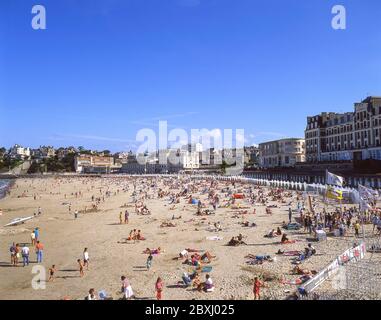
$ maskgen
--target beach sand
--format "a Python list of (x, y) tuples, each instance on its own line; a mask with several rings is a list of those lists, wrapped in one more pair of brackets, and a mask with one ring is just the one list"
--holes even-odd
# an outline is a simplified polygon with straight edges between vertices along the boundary
[[(251, 267), (245, 263), (247, 254), (274, 256), (278, 249), (291, 250), (303, 250), (306, 246), (309, 235), (301, 231), (286, 231), (291, 239), (300, 239), (297, 243), (289, 245), (279, 245), (280, 238), (270, 239), (264, 238), (264, 234), (288, 220), (288, 204), (269, 202), (278, 205), (271, 216), (265, 213), (265, 206), (250, 205), (249, 213), (256, 207), (256, 214), (243, 215), (245, 219), (256, 223), (257, 227), (241, 227), (242, 218), (233, 218), (232, 209), (218, 208), (215, 215), (204, 217), (195, 216), (197, 206), (189, 205), (183, 197), (175, 210), (171, 210), (166, 199), (158, 199), (152, 190), (145, 190), (156, 198), (144, 201), (153, 214), (146, 216), (136, 215), (132, 201), (132, 180), (125, 178), (35, 178), (31, 179), (18, 179), (12, 188), (10, 195), (0, 201), (3, 214), (0, 219), (0, 299), (83, 299), (92, 287), (97, 291), (104, 290), (115, 299), (120, 299), (120, 275), (127, 275), (137, 299), (155, 299), (154, 284), (159, 275), (164, 281), (163, 299), (252, 299), (252, 279), (265, 273), (274, 277), (274, 281), (268, 281), (262, 291), (263, 299), (283, 299), (288, 295), (287, 290), (294, 292), (298, 286), (281, 284), (279, 279), (283, 277), (288, 280), (297, 279), (290, 272), (292, 268), (290, 257), (277, 256), (277, 261)], [(36, 227), (40, 227), (40, 239), (45, 247), (43, 264), (47, 270), (54, 263), (57, 269), (55, 282), (46, 283), (45, 290), (34, 290), (31, 285), (36, 256), (31, 248), (31, 265), (25, 267), (11, 267), (9, 249), (12, 242), (29, 243), (31, 231)], [(210, 265), (214, 268), (210, 273), (216, 287), (213, 293), (199, 292), (177, 286), (183, 272), (191, 270), (191, 266), (183, 265), (181, 260), (172, 260), (185, 248), (205, 249), (218, 257)], [(352, 229), (347, 238), (328, 238), (327, 242), (313, 243), (319, 253), (303, 263), (303, 269), (320, 270), (353, 244), (354, 239)], [(98, 212), (81, 213), (76, 220), (73, 214), (74, 210), (91, 209), (91, 196), (100, 197), (100, 188), (112, 194), (100, 203)], [(85, 270), (85, 276), (80, 279), (76, 259), (81, 259), (84, 247), (87, 247), (90, 255), (90, 271)], [(154, 257), (152, 269), (146, 272), (145, 266), (147, 255), (141, 252), (146, 248), (160, 247), (166, 251)], [(25, 217), (37, 212), (38, 207), (42, 207), (42, 215), (21, 225), (12, 227), (1, 227), (16, 217)], [(122, 244), (118, 242), (127, 237), (131, 229), (140, 229), (147, 240), (134, 243)], [(125, 203), (129, 204), (130, 221), (128, 225), (119, 225), (119, 213)], [(229, 247), (225, 244), (240, 233), (244, 234), (247, 246)], [(208, 223), (222, 222), (223, 232), (209, 232)], [(172, 215), (183, 217), (173, 221), (177, 227), (161, 228), (160, 224), (171, 219)], [(216, 235), (224, 238), (220, 241), (212, 241), (205, 238)], [(206, 203), (207, 194), (193, 194)], [(296, 208), (296, 192), (292, 199), (288, 197), (287, 202), (293, 200), (292, 208)], [(80, 191), (84, 196), (76, 198), (73, 193)], [(244, 199), (238, 201), (243, 206), (248, 206)], [(129, 184), (129, 192), (121, 191)], [(67, 205), (63, 203), (71, 203), (71, 214)], [(220, 182), (218, 189), (222, 188), (224, 184)], [(37, 199), (32, 198), (36, 193)]]

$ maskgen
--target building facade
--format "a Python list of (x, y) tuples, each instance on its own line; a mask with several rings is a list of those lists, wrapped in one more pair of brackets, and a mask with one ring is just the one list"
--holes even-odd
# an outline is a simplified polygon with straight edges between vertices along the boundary
[(259, 166), (262, 168), (290, 167), (294, 167), (296, 163), (305, 161), (305, 140), (300, 138), (288, 138), (286, 139), (276, 140), (259, 144)]
[(17, 144), (10, 148), (9, 153), (10, 157), (14, 159), (24, 160), (30, 158), (31, 154), (31, 152), (30, 148), (25, 148)]
[(109, 173), (116, 168), (114, 164), (114, 158), (110, 156), (106, 156), (84, 155), (79, 155), (75, 157), (75, 169), (77, 173)]
[(340, 113), (322, 113), (319, 115), (307, 118), (307, 124), (305, 132), (306, 148), (306, 162), (313, 162), (345, 161), (375, 159), (373, 160), (381, 160), (381, 97), (369, 97), (361, 102), (354, 104), (354, 112)]

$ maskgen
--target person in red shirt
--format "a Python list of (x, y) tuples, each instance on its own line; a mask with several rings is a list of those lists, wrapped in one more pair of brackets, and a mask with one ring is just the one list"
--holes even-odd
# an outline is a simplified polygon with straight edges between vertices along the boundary
[(43, 252), (43, 248), (44, 248), (42, 243), (39, 241), (38, 240), (35, 248), (36, 250), (37, 259), (37, 263), (42, 263)]
[(254, 299), (255, 301), (258, 297), (258, 300), (260, 300), (260, 288), (265, 285), (260, 281), (259, 281), (257, 277), (255, 277), (254, 281), (253, 292), (254, 295)]
[(155, 285), (156, 295), (157, 300), (161, 300), (162, 298), (162, 293), (164, 284), (163, 283), (162, 279), (159, 276), (158, 278)]

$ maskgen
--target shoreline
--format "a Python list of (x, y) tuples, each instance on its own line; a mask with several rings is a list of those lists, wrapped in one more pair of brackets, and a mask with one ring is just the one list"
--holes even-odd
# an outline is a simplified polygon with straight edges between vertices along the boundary
[(0, 192), (0, 200), (1, 200), (7, 197), (7, 194), (11, 189), (14, 185), (16, 181), (16, 179), (0, 179), (0, 181), (5, 181), (5, 182), (4, 186), (1, 187)]

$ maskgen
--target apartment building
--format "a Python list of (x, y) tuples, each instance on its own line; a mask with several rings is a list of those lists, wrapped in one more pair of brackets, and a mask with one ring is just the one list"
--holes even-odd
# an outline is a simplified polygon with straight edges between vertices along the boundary
[(285, 139), (271, 141), (259, 144), (259, 166), (262, 168), (289, 167), (293, 167), (297, 163), (305, 161), (305, 140), (300, 138), (287, 138)]
[(305, 132), (306, 148), (306, 161), (311, 163), (316, 162), (363, 160), (371, 159), (381, 160), (381, 97), (369, 97), (361, 102), (354, 104), (354, 112), (338, 113), (324, 112), (319, 115), (307, 118), (307, 124)]

